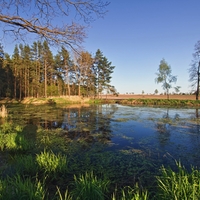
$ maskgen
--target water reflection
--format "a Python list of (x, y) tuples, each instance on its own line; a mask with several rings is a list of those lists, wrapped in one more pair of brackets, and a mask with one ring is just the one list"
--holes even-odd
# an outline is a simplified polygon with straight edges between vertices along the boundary
[(16, 122), (35, 125), (35, 126), (50, 130), (61, 129), (64, 136), (71, 140), (80, 141), (88, 144), (90, 149), (94, 143), (98, 143), (105, 144), (105, 151), (142, 152), (143, 155), (149, 156), (153, 159), (163, 159), (166, 154), (176, 159), (181, 159), (185, 160), (186, 164), (194, 164), (200, 166), (200, 161), (199, 157), (200, 153), (200, 134), (199, 113), (198, 109), (186, 109), (164, 108), (141, 107), (114, 105), (112, 105), (106, 105), (78, 106), (71, 107), (63, 106), (29, 106), (16, 108), (15, 106), (8, 107), (9, 111), (9, 120)]
[(175, 130), (176, 126), (173, 125), (178, 123), (177, 122), (180, 120), (180, 115), (178, 113), (174, 113), (174, 116), (170, 116), (169, 113), (169, 108), (167, 108), (166, 113), (163, 114), (163, 115), (155, 124), (156, 129), (158, 133), (158, 139), (161, 145), (167, 145), (167, 144), (170, 140), (170, 133)]

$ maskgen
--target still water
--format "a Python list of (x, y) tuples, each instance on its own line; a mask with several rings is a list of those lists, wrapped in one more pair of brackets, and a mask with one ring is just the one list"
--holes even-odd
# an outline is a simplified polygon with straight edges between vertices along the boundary
[[(198, 114), (198, 109), (192, 108), (163, 108), (124, 106), (115, 104), (113, 105), (102, 105), (82, 106), (78, 105), (62, 106), (35, 106), (31, 105), (21, 106), (8, 106), (10, 120), (17, 123), (34, 124), (42, 127), (45, 129), (56, 129), (60, 128), (65, 131), (69, 138), (73, 140), (79, 140), (83, 137), (89, 144), (104, 143), (104, 151), (119, 151), (127, 153), (134, 152), (139, 152), (146, 156), (158, 159), (162, 159), (163, 164), (165, 160), (172, 159), (181, 160), (187, 167), (191, 164), (200, 167), (200, 120)], [(89, 148), (93, 148), (91, 144)]]
[[(103, 105), (44, 105), (40, 106), (28, 105), (7, 105), (9, 116), (8, 121), (27, 127), (37, 127), (38, 132), (40, 129), (40, 135), (35, 137), (35, 141), (39, 146), (46, 141), (53, 151), (61, 151), (67, 155), (68, 161), (68, 165), (73, 173), (85, 173), (85, 171), (91, 170), (98, 174), (102, 174), (119, 186), (130, 185), (138, 182), (144, 186), (150, 187), (154, 187), (155, 180), (155, 176), (159, 175), (159, 170), (161, 165), (168, 166), (175, 170), (175, 160), (180, 161), (188, 170), (192, 165), (200, 168), (200, 122), (198, 109), (190, 108), (143, 107), (129, 106), (125, 106), (116, 104), (108, 105)], [(23, 129), (27, 134), (31, 130)], [(50, 133), (53, 137), (50, 138)]]

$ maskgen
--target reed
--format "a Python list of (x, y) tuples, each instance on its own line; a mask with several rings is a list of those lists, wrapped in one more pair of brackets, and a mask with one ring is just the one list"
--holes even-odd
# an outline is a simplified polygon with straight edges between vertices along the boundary
[(171, 168), (166, 169), (163, 165), (161, 168), (161, 171), (162, 175), (157, 177), (158, 185), (159, 188), (158, 193), (158, 199), (167, 200), (174, 200), (185, 199), (196, 200), (200, 198), (200, 171), (192, 167), (190, 172), (187, 171), (184, 166), (181, 165), (181, 163), (176, 161), (177, 171), (178, 172), (174, 172)]
[(31, 155), (24, 155), (18, 154), (13, 157), (12, 163), (14, 163), (14, 168), (17, 174), (31, 176), (35, 176), (37, 173), (38, 169), (35, 159), (35, 157)]
[(97, 178), (97, 176), (95, 176), (93, 172), (86, 172), (85, 175), (80, 175), (78, 178), (75, 174), (74, 178), (74, 182), (73, 184), (74, 188), (72, 192), (72, 195), (74, 199), (79, 200), (95, 200), (93, 199), (104, 200), (105, 198), (105, 192), (109, 191), (108, 190), (108, 186), (110, 182), (109, 180)]
[[(16, 176), (12, 178), (8, 177), (6, 180), (2, 181), (0, 181), (0, 192), (0, 199), (16, 199), (25, 200), (29, 199), (34, 200), (41, 200), (45, 199), (46, 193), (46, 192), (44, 188), (44, 184), (37, 180), (34, 182), (29, 178), (24, 179), (18, 175), (16, 175)], [(4, 185), (1, 187), (2, 183)]]
[(57, 200), (72, 200), (73, 199), (71, 194), (69, 193), (68, 188), (65, 192), (63, 197), (61, 193), (61, 192), (59, 188), (60, 187), (57, 187), (57, 191), (56, 195), (57, 197), (58, 195)]
[(50, 174), (53, 173), (53, 174), (57, 172), (65, 172), (67, 168), (67, 163), (66, 156), (64, 156), (60, 154), (55, 154), (51, 151), (44, 150), (44, 152), (40, 152), (42, 153), (36, 155), (36, 159), (37, 163), (38, 164), (40, 169), (46, 173)]
[(0, 109), (0, 117), (4, 118), (8, 117), (8, 113), (7, 109), (5, 105), (2, 105)]
[(149, 195), (147, 190), (141, 190), (138, 185), (139, 184), (135, 184), (134, 188), (129, 186), (122, 188), (121, 195), (119, 195), (121, 194), (117, 195), (121, 197), (117, 198), (115, 193), (113, 193), (112, 198), (112, 200), (118, 200), (116, 199), (125, 200), (147, 200), (149, 199)]

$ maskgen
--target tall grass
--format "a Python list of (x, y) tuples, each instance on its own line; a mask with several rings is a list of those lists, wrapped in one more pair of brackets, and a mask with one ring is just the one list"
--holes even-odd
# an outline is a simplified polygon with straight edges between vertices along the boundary
[(74, 176), (74, 182), (73, 184), (74, 188), (72, 192), (72, 196), (77, 200), (95, 200), (93, 199), (104, 200), (105, 198), (105, 192), (109, 191), (108, 190), (108, 186), (110, 182), (108, 180), (104, 179), (96, 178), (98, 177), (94, 175), (93, 172), (87, 172), (83, 175), (78, 176), (80, 177)]
[(44, 151), (39, 154), (36, 155), (36, 160), (38, 164), (40, 169), (46, 173), (50, 174), (53, 173), (59, 172), (63, 172), (67, 170), (67, 160), (66, 156), (64, 156), (60, 154), (55, 154), (51, 151), (44, 150)]
[(69, 192), (68, 189), (65, 191), (64, 196), (62, 195), (60, 190), (58, 186), (57, 189), (57, 197), (58, 195), (57, 200), (73, 200), (72, 196)]
[(119, 197), (117, 198), (115, 193), (113, 193), (112, 200), (147, 200), (149, 199), (149, 195), (147, 190), (144, 190), (144, 191), (139, 188), (138, 184), (134, 184), (136, 185), (133, 187), (128, 186), (123, 188), (122, 187), (121, 194), (118, 194)]
[(36, 182), (32, 182), (30, 178), (23, 179), (23, 178), (18, 175), (14, 176), (16, 177), (10, 178), (8, 177), (6, 180), (0, 181), (0, 199), (11, 200), (17, 199), (18, 200), (29, 200), (27, 199), (36, 200), (41, 200), (45, 199), (46, 192), (44, 188), (44, 184), (37, 180), (34, 181)]
[(174, 172), (171, 168), (166, 169), (163, 165), (161, 168), (162, 175), (157, 177), (158, 185), (159, 189), (158, 194), (158, 198), (164, 200), (188, 200), (196, 200), (200, 199), (200, 171), (192, 167), (190, 172), (187, 171), (184, 166), (181, 165), (181, 163), (176, 161), (177, 171), (178, 172)]
[(35, 157), (31, 155), (23, 155), (19, 154), (18, 156), (18, 154), (14, 156), (12, 162), (14, 166), (15, 172), (18, 174), (31, 176), (35, 176), (37, 174), (38, 170), (38, 168), (36, 162)]

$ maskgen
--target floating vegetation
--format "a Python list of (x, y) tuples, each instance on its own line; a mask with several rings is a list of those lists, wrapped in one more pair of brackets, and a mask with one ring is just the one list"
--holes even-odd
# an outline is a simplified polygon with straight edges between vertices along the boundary
[[(38, 106), (34, 107), (30, 106), (20, 108), (18, 111), (9, 107), (9, 115), (8, 121), (0, 126), (0, 199), (13, 199), (12, 194), (23, 199), (23, 194), (25, 199), (66, 199), (70, 200), (77, 199), (89, 199), (89, 197), (97, 199), (127, 200), (132, 199), (141, 200), (160, 199), (173, 199), (172, 194), (174, 190), (173, 186), (182, 187), (184, 191), (191, 191), (191, 188), (199, 184), (200, 177), (198, 168), (190, 168), (190, 165), (194, 164), (200, 167), (199, 155), (200, 153), (198, 135), (199, 122), (191, 121), (196, 115), (196, 110), (193, 109), (189, 110), (124, 106), (92, 106), (88, 108), (56, 108), (57, 105), (43, 106)], [(182, 164), (177, 166), (173, 159), (180, 159), (188, 168), (184, 168)], [(194, 194), (194, 198), (199, 199), (198, 192), (195, 187)], [(181, 185), (177, 185), (182, 182), (178, 178), (181, 177), (185, 181)], [(36, 192), (39, 196), (34, 196), (30, 191)], [(16, 122), (21, 125), (12, 124), (9, 120)], [(28, 187), (27, 192), (22, 189)], [(163, 190), (165, 184), (167, 191)], [(18, 193), (12, 188), (17, 188)]]
[(118, 118), (114, 120), (117, 122), (126, 122), (130, 120), (129, 118)]
[(120, 150), (121, 153), (122, 151), (122, 153), (127, 155), (136, 154), (143, 154), (144, 155), (145, 154), (142, 150), (138, 149), (130, 148), (132, 149), (124, 150)]

